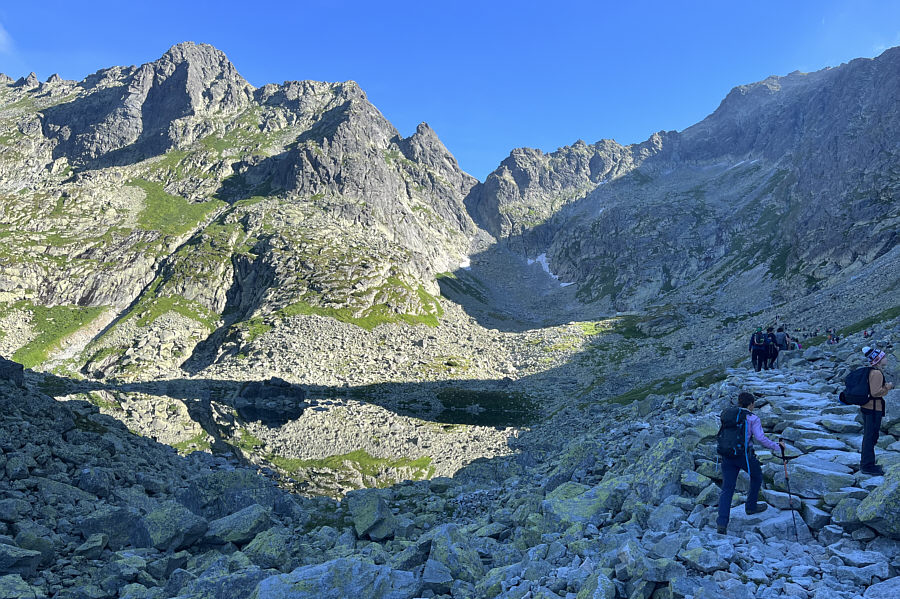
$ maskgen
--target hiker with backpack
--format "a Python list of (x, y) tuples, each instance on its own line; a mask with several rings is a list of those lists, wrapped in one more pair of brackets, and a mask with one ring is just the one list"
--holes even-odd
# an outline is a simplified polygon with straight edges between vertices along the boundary
[(766, 340), (766, 369), (776, 369), (776, 363), (779, 352), (779, 348), (777, 342), (777, 338), (773, 327), (767, 327)]
[(784, 326), (778, 328), (775, 334), (776, 342), (777, 346), (779, 350), (788, 350), (790, 347), (789, 343), (790, 341), (790, 337), (785, 331)]
[(749, 344), (749, 351), (751, 354), (752, 365), (756, 372), (767, 367), (767, 343), (765, 334), (762, 331), (762, 327), (757, 327), (756, 332), (751, 336)]
[(747, 392), (741, 392), (738, 397), (738, 406), (729, 406), (720, 415), (721, 425), (717, 438), (717, 451), (722, 458), (723, 481), (718, 505), (717, 532), (725, 534), (730, 516), (731, 504), (739, 471), (746, 470), (750, 477), (750, 486), (745, 505), (745, 512), (750, 515), (764, 511), (768, 505), (758, 503), (758, 497), (762, 482), (761, 467), (753, 449), (753, 439), (774, 452), (784, 448), (783, 441), (776, 443), (767, 438), (763, 432), (760, 418), (751, 412), (755, 406), (755, 396)]
[(854, 370), (845, 378), (845, 389), (840, 395), (839, 400), (846, 404), (859, 406), (863, 417), (863, 437), (861, 449), (860, 471), (865, 474), (879, 476), (884, 474), (883, 468), (876, 463), (874, 448), (879, 438), (881, 422), (885, 412), (885, 396), (894, 387), (894, 383), (887, 383), (883, 372), (887, 361), (886, 352), (867, 346), (861, 349), (869, 365)]

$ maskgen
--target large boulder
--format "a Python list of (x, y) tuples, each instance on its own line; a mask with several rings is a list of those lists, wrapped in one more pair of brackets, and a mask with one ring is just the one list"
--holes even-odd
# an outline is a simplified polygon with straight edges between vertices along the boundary
[(281, 527), (273, 527), (260, 533), (241, 550), (253, 563), (263, 568), (272, 568), (284, 571), (291, 569), (291, 565), (297, 566), (296, 558), (294, 558), (294, 538), (290, 531)]
[(127, 546), (143, 548), (152, 546), (150, 536), (137, 510), (105, 505), (96, 510), (76, 523), (76, 528), (86, 538), (99, 533), (105, 534), (108, 539), (108, 546), (115, 552)]
[(247, 469), (237, 469), (232, 471), (219, 471), (207, 473), (192, 479), (189, 487), (179, 492), (176, 499), (194, 512), (210, 520), (223, 517), (255, 504), (272, 508), (285, 493), (255, 472)]
[(447, 567), (454, 579), (463, 580), (474, 584), (478, 582), (485, 573), (485, 568), (476, 549), (470, 545), (468, 537), (462, 533), (455, 524), (445, 524), (432, 530), (428, 535), (431, 540), (431, 549), (429, 555), (429, 559), (439, 562)]
[[(790, 489), (794, 495), (805, 498), (823, 498), (826, 494), (838, 491), (843, 488), (855, 486), (855, 479), (853, 475), (845, 472), (840, 472), (833, 470), (815, 467), (794, 461), (789, 467)], [(785, 492), (787, 488), (783, 469), (776, 469), (773, 476), (775, 487)]]
[(599, 571), (591, 575), (577, 595), (577, 599), (615, 599), (616, 595), (616, 585), (606, 576)]
[(16, 546), (0, 543), (0, 575), (11, 574), (18, 574), (28, 576), (34, 574), (42, 560), (42, 555), (39, 551), (35, 551), (21, 548)]
[(640, 458), (633, 468), (632, 488), (640, 500), (649, 504), (657, 505), (668, 496), (680, 494), (681, 478), (683, 472), (694, 467), (693, 459), (680, 439), (675, 437), (669, 437), (658, 442)]
[(179, 597), (185, 599), (204, 598), (227, 599), (244, 599), (252, 594), (260, 583), (272, 575), (272, 570), (263, 570), (256, 566), (250, 566), (231, 573), (227, 568), (212, 568), (187, 584), (181, 590)]
[(898, 576), (873, 585), (868, 587), (863, 595), (864, 599), (895, 599), (900, 596), (900, 576)]
[(9, 574), (11, 575), (0, 576), (0, 597), (7, 599), (38, 599), (44, 597), (40, 590), (32, 587), (24, 581), (20, 575), (16, 574)]
[(621, 508), (624, 500), (630, 489), (630, 477), (616, 477), (603, 481), (592, 488), (573, 482), (564, 483), (551, 492), (542, 503), (542, 511), (549, 520), (564, 524), (585, 523), (600, 524), (606, 514), (615, 515)]
[(872, 491), (857, 507), (856, 513), (862, 523), (878, 531), (884, 535), (900, 539), (900, 490), (900, 465), (892, 467), (885, 475), (883, 483)]
[(900, 432), (900, 389), (893, 389), (886, 396), (885, 406), (886, 412), (882, 422), (881, 426), (884, 431), (890, 431), (896, 427)]
[(287, 574), (272, 576), (260, 582), (250, 599), (409, 599), (419, 596), (420, 584), (415, 575), (410, 572), (395, 570), (383, 565), (378, 565), (347, 558), (342, 558), (319, 564), (301, 567)]
[(389, 505), (382, 495), (376, 490), (365, 489), (348, 493), (344, 500), (353, 521), (354, 527), (359, 538), (368, 538), (375, 541), (382, 541), (393, 537), (397, 523), (396, 518), (392, 513)]
[(211, 521), (204, 537), (205, 541), (215, 544), (233, 543), (239, 545), (247, 544), (258, 534), (272, 525), (270, 510), (255, 503), (233, 514)]
[(147, 514), (143, 519), (144, 524), (149, 534), (153, 547), (165, 551), (176, 551), (194, 544), (207, 530), (208, 524), (205, 519), (195, 514), (179, 503), (174, 501), (168, 501), (163, 503), (156, 509)]

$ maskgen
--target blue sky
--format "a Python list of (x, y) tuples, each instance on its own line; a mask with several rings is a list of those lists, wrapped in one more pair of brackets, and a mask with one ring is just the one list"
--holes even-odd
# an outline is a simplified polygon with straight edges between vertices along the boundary
[(732, 87), (797, 70), (808, 71), (837, 65), (856, 57), (872, 57), (900, 42), (900, 1), (732, 1), (530, 1), (380, 2), (347, 0), (274, 2), (184, 0), (63, 2), (54, 0), (37, 3), (11, 2), (0, 4), (0, 70), (16, 78), (34, 70), (42, 80), (54, 72), (75, 80), (107, 66), (138, 64), (156, 59), (172, 45), (185, 40), (209, 43), (223, 50), (252, 85), (298, 79), (359, 82), (371, 100), (404, 135), (411, 135), (420, 121), (429, 122), (466, 171), (483, 180), (514, 147), (529, 146), (549, 152), (582, 138), (589, 143), (608, 137), (625, 144), (641, 142), (658, 130), (684, 129), (712, 112)]

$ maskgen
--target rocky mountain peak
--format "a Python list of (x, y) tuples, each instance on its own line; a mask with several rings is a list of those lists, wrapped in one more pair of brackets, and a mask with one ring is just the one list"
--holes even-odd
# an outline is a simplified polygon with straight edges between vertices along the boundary
[(35, 87), (39, 84), (39, 80), (34, 72), (32, 72), (26, 77), (22, 77), (17, 80), (14, 84), (18, 87), (30, 88)]
[(94, 167), (126, 163), (159, 154), (178, 144), (181, 139), (195, 139), (205, 128), (200, 119), (215, 114), (233, 114), (247, 107), (253, 99), (253, 88), (239, 74), (234, 66), (222, 52), (209, 45), (187, 42), (174, 46), (159, 59), (136, 68), (114, 68), (95, 73), (80, 84), (87, 94), (67, 103), (52, 107), (44, 112), (43, 126), (45, 136), (55, 140), (54, 158), (66, 157), (74, 164)]

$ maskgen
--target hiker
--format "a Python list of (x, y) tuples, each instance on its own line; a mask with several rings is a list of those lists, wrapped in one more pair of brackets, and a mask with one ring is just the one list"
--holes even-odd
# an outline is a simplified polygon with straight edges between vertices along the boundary
[(783, 326), (777, 328), (775, 335), (777, 347), (780, 350), (788, 350), (790, 346), (788, 342), (789, 338)]
[[(739, 471), (743, 469), (747, 471), (750, 477), (750, 486), (745, 505), (745, 512), (750, 515), (764, 511), (768, 506), (764, 503), (758, 503), (758, 497), (762, 482), (761, 467), (753, 449), (753, 439), (774, 453), (784, 446), (783, 441), (776, 443), (767, 438), (763, 432), (760, 418), (751, 412), (755, 406), (755, 396), (747, 392), (741, 392), (738, 397), (738, 407), (730, 406), (721, 413), (722, 426), (720, 430), (718, 451), (722, 457), (722, 467), (723, 481), (718, 506), (717, 533), (725, 534), (730, 516), (731, 504)], [(730, 430), (734, 433), (734, 426), (727, 426), (729, 420), (739, 427), (737, 441), (743, 440), (743, 446), (734, 441), (729, 442), (726, 432)]]
[(762, 331), (762, 327), (757, 327), (756, 332), (751, 336), (749, 344), (749, 349), (751, 356), (752, 365), (756, 372), (766, 367), (767, 354), (766, 341), (765, 335)]
[(779, 352), (776, 335), (772, 326), (767, 328), (766, 339), (766, 369), (776, 369), (776, 363)]
[(868, 361), (869, 371), (868, 375), (870, 400), (861, 406), (864, 423), (863, 438), (861, 448), (861, 454), (860, 469), (862, 473), (879, 476), (884, 474), (883, 468), (876, 464), (874, 448), (879, 438), (881, 422), (885, 412), (885, 396), (894, 387), (894, 383), (887, 383), (883, 372), (887, 361), (886, 352), (866, 346), (861, 350)]

